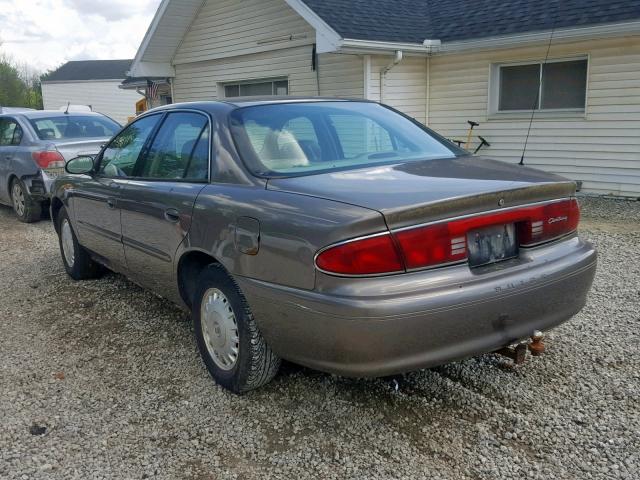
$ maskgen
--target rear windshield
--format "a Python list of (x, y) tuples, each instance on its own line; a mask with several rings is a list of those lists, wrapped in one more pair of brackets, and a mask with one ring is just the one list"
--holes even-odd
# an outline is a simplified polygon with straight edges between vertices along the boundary
[(73, 139), (82, 138), (113, 137), (120, 129), (120, 125), (107, 117), (83, 115), (59, 115), (61, 116), (33, 118), (29, 120), (39, 138), (43, 140)]
[(256, 174), (262, 176), (294, 176), (387, 163), (435, 159), (454, 158), (465, 153), (451, 143), (392, 110), (375, 103), (353, 102), (317, 102), (312, 103), (278, 104), (254, 106), (237, 109), (232, 113), (231, 128), (240, 152), (248, 166)]

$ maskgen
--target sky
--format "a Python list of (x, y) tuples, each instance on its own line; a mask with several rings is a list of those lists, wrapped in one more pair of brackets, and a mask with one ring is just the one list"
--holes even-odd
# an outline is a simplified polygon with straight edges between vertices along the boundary
[(0, 0), (0, 53), (7, 54), (20, 64), (28, 64), (33, 70), (44, 71), (53, 69), (70, 60), (115, 59), (124, 59), (133, 58), (161, 0)]

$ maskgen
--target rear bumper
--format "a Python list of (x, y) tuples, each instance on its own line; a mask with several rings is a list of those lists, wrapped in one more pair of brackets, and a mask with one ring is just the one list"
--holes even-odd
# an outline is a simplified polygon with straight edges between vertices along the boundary
[(247, 298), (265, 338), (275, 352), (285, 359), (320, 370), (348, 376), (382, 376), (434, 366), (492, 351), (530, 336), (536, 330), (547, 330), (569, 319), (583, 308), (596, 271), (596, 252), (589, 243), (574, 237), (551, 245), (523, 251), (518, 259), (473, 271), (467, 265), (374, 279), (345, 279), (344, 284), (325, 289), (320, 277), (318, 291), (312, 292), (282, 287), (242, 278), (237, 279)]

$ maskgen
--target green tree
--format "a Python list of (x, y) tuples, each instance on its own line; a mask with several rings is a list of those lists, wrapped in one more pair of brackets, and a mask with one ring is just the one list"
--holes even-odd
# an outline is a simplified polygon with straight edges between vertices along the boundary
[(0, 106), (24, 107), (23, 103), (26, 99), (27, 89), (25, 83), (20, 77), (19, 72), (15, 66), (13, 66), (7, 57), (3, 56), (0, 59)]
[(5, 55), (0, 55), (0, 106), (13, 107), (25, 107), (39, 109), (43, 107), (41, 87), (41, 75), (28, 68), (26, 65), (20, 66), (13, 62), (11, 58)]

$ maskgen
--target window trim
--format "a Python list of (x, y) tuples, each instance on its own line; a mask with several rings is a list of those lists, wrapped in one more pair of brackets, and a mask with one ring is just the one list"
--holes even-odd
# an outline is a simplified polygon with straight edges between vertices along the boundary
[[(489, 116), (502, 117), (530, 115), (534, 111), (539, 115), (548, 114), (554, 116), (571, 116), (575, 115), (586, 116), (589, 94), (589, 82), (591, 63), (591, 59), (589, 54), (564, 57), (557, 57), (546, 60), (527, 60), (508, 62), (498, 62), (490, 64), (488, 92), (488, 112)], [(576, 61), (583, 61), (587, 60), (587, 65), (585, 91), (585, 105), (581, 108), (559, 108), (549, 109), (537, 108), (534, 110), (530, 109), (510, 110), (499, 110), (501, 74), (501, 68), (506, 67), (533, 65), (540, 65), (540, 77), (543, 71), (542, 66), (546, 64)], [(543, 82), (539, 81), (538, 99), (540, 103), (542, 92)]]
[[(290, 81), (288, 76), (283, 76), (279, 77), (275, 77), (252, 79), (239, 81), (223, 82), (219, 83), (219, 98), (230, 99), (239, 98), (243, 97), (240, 95), (237, 97), (226, 97), (226, 87), (231, 86), (236, 86), (256, 84), (265, 83), (272, 83), (272, 91), (273, 93), (269, 96), (278, 96), (275, 90), (275, 83), (287, 81), (287, 97), (290, 93)], [(240, 88), (239, 91), (240, 94)]]
[[(100, 153), (99, 160), (95, 168), (96, 173), (96, 177), (106, 179), (115, 179), (152, 182), (175, 183), (209, 184), (213, 176), (212, 165), (213, 119), (209, 113), (199, 110), (183, 108), (177, 109), (171, 109), (153, 112), (139, 117), (133, 122), (121, 130), (103, 149)], [(142, 119), (156, 115), (160, 115), (161, 117), (158, 123), (153, 129), (143, 146), (134, 165), (134, 171), (137, 167), (139, 162), (146, 157), (151, 146), (167, 117), (170, 113), (194, 113), (204, 116), (207, 120), (207, 125), (209, 134), (208, 163), (208, 174), (207, 179), (200, 180), (180, 179), (166, 179), (139, 177), (128, 176), (126, 177), (115, 177), (99, 175), (98, 172), (103, 159), (103, 153), (108, 149), (110, 144), (126, 129), (130, 127)], [(203, 128), (199, 134), (198, 139), (202, 136)]]

